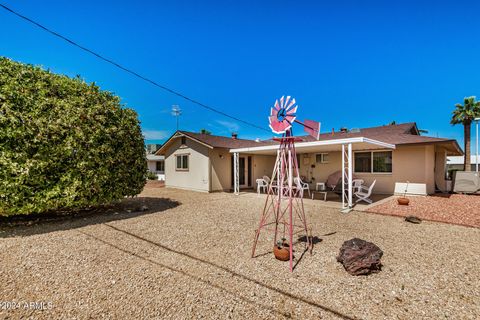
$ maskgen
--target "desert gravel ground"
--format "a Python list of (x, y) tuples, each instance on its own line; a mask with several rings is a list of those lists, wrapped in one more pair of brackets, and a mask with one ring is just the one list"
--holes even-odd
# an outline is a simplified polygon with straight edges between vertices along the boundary
[[(305, 200), (305, 208), (315, 236), (319, 239), (312, 254), (304, 254), (291, 275), (286, 263), (275, 260), (270, 252), (272, 246), (271, 237), (262, 235), (258, 250), (259, 257), (250, 258), (252, 239), (265, 198), (252, 193), (236, 196), (225, 193), (206, 194), (163, 188), (146, 188), (140, 197), (125, 204), (130, 211), (115, 209), (105, 212), (63, 220), (37, 223), (23, 226), (5, 226), (0, 228), (0, 295), (4, 308), (0, 310), (0, 318), (67, 319), (149, 319), (153, 318), (174, 319), (418, 319), (480, 319), (480, 229), (432, 222), (415, 225), (404, 222), (402, 218), (359, 212), (340, 214), (337, 209), (322, 206), (321, 201)], [(375, 243), (384, 251), (383, 270), (378, 274), (356, 277), (348, 275), (335, 258), (342, 243), (355, 236)], [(49, 303), (42, 311), (24, 307), (24, 302)], [(6, 308), (12, 301), (22, 303), (18, 309)], [(149, 207), (148, 211), (136, 212), (143, 203)], [(301, 243), (295, 246), (297, 255), (301, 256)]]

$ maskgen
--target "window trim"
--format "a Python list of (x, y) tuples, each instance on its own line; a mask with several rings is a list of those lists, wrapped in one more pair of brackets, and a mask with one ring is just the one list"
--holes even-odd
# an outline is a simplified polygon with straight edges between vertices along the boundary
[[(328, 155), (328, 157), (330, 157), (328, 152), (322, 152), (320, 153), (315, 153), (315, 163), (326, 164), (330, 163), (329, 162), (329, 160), (325, 161), (324, 160), (323, 154), (324, 155)], [(317, 155), (320, 155), (320, 162), (317, 162)]]
[[(183, 153), (181, 154), (175, 154), (175, 171), (186, 172), (190, 171), (189, 170), (190, 163), (189, 159), (190, 153)], [(183, 160), (181, 160), (182, 168), (178, 168), (178, 157), (187, 157), (187, 168), (183, 168)]]
[[(388, 149), (385, 149), (381, 150), (364, 150), (354, 151), (353, 158), (353, 172), (357, 174), (362, 174), (383, 175), (392, 175), (393, 173), (393, 151)], [(375, 153), (379, 153), (381, 152), (391, 152), (392, 158), (392, 170), (389, 172), (377, 172), (373, 171), (374, 169), (374, 162), (373, 164), (374, 159), (373, 154)], [(370, 163), (371, 168), (370, 172), (357, 172), (355, 169), (355, 154), (357, 153), (370, 153), (370, 158), (371, 156)]]

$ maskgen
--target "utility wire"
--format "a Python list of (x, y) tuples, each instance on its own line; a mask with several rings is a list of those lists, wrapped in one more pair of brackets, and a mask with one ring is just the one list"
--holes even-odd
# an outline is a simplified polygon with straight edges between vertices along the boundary
[(268, 129), (230, 115), (213, 107), (200, 102), (185, 95), (177, 91), (160, 84), (132, 70), (127, 68), (112, 60), (105, 57), (100, 54), (81, 45), (31, 19), (19, 13), (0, 3), (0, 7), (22, 19), (65, 41), (78, 48), (89, 53), (106, 62), (157, 87), (170, 93), (193, 103), (211, 111), (234, 120), (264, 131), (270, 132)]

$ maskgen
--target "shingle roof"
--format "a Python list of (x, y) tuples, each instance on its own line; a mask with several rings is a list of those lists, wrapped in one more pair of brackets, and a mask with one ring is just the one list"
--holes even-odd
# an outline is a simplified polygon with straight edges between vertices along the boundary
[[(438, 142), (451, 141), (451, 139), (438, 138), (425, 136), (422, 136), (415, 134), (418, 130), (415, 123), (407, 123), (366, 128), (360, 129), (357, 131), (327, 133), (321, 134), (319, 140), (328, 140), (345, 138), (362, 137), (368, 138), (396, 145), (422, 143), (433, 143)], [(315, 138), (308, 136), (301, 136), (306, 141), (315, 141)]]
[[(418, 132), (415, 123), (411, 123), (407, 123), (374, 127), (360, 129), (357, 131), (326, 133), (320, 135), (319, 140), (329, 140), (346, 138), (361, 137), (369, 138), (388, 143), (397, 145), (402, 144), (431, 143), (449, 141), (452, 139), (437, 138), (435, 137), (422, 136), (413, 133)], [(180, 131), (184, 134), (196, 139), (213, 147), (226, 148), (240, 148), (275, 144), (276, 142), (270, 140), (257, 142), (253, 140), (241, 139), (233, 139), (229, 137), (202, 134), (192, 132)], [(317, 141), (312, 137), (307, 135), (300, 137), (305, 141)]]
[(178, 131), (188, 136), (204, 143), (210, 146), (220, 148), (226, 148), (230, 149), (257, 146), (261, 146), (275, 144), (276, 142), (269, 140), (260, 141), (258, 142), (254, 140), (242, 139), (233, 139), (232, 137), (218, 136), (214, 135), (197, 133), (185, 131)]
[[(361, 137), (368, 138), (387, 143), (396, 145), (419, 144), (440, 143), (444, 142), (453, 144), (455, 149), (461, 154), (461, 150), (455, 139), (448, 139), (424, 136), (420, 136), (415, 122), (401, 124), (389, 125), (352, 130), (348, 132), (344, 132), (324, 133), (320, 135), (319, 140), (328, 140)], [(245, 139), (234, 139), (230, 137), (220, 136), (184, 131), (177, 132), (188, 136), (212, 147), (232, 149), (262, 146), (276, 144), (279, 142), (269, 140), (258, 141)], [(312, 137), (307, 135), (299, 137), (306, 141), (317, 141)]]

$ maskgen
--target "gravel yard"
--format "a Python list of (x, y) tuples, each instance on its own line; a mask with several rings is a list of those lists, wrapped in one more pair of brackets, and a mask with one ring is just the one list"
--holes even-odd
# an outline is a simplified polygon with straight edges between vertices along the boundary
[[(446, 319), (480, 319), (480, 229), (432, 222), (412, 225), (397, 217), (357, 212), (342, 215), (337, 209), (324, 207), (320, 201), (305, 200), (305, 209), (315, 236), (319, 238), (312, 255), (306, 253), (291, 274), (286, 263), (275, 260), (271, 252), (272, 242), (263, 234), (257, 249), (258, 257), (250, 258), (253, 236), (265, 199), (252, 193), (236, 196), (225, 193), (208, 194), (151, 187), (145, 189), (140, 198), (129, 201), (121, 211), (117, 206), (101, 213), (23, 226), (5, 226), (0, 228), (1, 296), (4, 308), (0, 309), (0, 318), (30, 318), (47, 319), (96, 318), (235, 319)], [(384, 251), (382, 272), (368, 276), (351, 277), (335, 259), (342, 242), (357, 237), (376, 243)], [(6, 302), (21, 302), (51, 303), (43, 311), (22, 305), (16, 309)], [(135, 212), (144, 204), (150, 208), (147, 212)]]
[(403, 217), (413, 215), (425, 220), (443, 222), (480, 228), (480, 195), (441, 194), (432, 196), (409, 196), (410, 202), (408, 206), (404, 206), (398, 205), (396, 198), (390, 199), (377, 205), (368, 208), (367, 211), (377, 213), (399, 216)]

